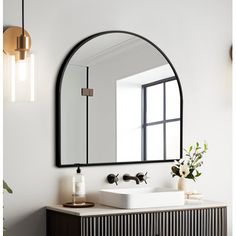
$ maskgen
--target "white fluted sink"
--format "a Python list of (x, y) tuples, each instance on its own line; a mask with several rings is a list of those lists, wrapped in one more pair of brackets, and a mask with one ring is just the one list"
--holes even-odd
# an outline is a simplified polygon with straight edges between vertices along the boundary
[(173, 189), (163, 188), (132, 188), (126, 189), (119, 188), (121, 189), (106, 189), (100, 190), (100, 204), (120, 208), (126, 209), (145, 208), (157, 207), (170, 206), (175, 206), (184, 205), (184, 192)]

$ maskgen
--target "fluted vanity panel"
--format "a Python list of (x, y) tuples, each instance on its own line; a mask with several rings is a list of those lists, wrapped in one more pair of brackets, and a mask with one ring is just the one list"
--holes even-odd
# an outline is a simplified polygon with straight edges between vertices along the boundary
[[(73, 235), (82, 236), (227, 236), (227, 211), (226, 207), (219, 207), (217, 208), (208, 208), (181, 210), (135, 213), (110, 215), (88, 216), (74, 216), (63, 213), (47, 210), (47, 228), (48, 236), (75, 236)], [(70, 220), (67, 219), (69, 215)]]
[(157, 222), (158, 236), (227, 236), (227, 231), (226, 224), (227, 226), (226, 217), (226, 208), (210, 208), (208, 209), (198, 209), (178, 211), (162, 212), (157, 213)]
[(200, 209), (177, 211), (173, 211), (149, 213), (136, 214), (103, 216), (95, 217), (83, 217), (81, 231), (82, 235), (87, 236), (158, 236), (226, 236), (226, 208), (216, 208), (214, 209)]
[(157, 213), (145, 213), (141, 214), (137, 214), (117, 215), (104, 216), (94, 217), (82, 217), (82, 226), (81, 231), (82, 235), (87, 236), (115, 236), (152, 236), (157, 234)]

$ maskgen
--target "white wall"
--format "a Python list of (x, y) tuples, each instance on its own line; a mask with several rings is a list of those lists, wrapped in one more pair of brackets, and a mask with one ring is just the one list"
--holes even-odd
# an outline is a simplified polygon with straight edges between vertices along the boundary
[[(14, 195), (5, 195), (4, 207), (6, 223), (9, 236), (40, 236), (45, 235), (45, 206), (68, 200), (68, 188), (66, 177), (74, 173), (73, 169), (59, 169), (54, 166), (55, 161), (54, 128), (54, 93), (56, 76), (60, 65), (69, 49), (77, 42), (88, 35), (105, 30), (119, 29), (135, 32), (148, 38), (159, 46), (169, 57), (175, 66), (183, 85), (184, 97), (184, 145), (187, 146), (197, 140), (207, 140), (209, 147), (209, 151), (205, 161), (203, 175), (196, 184), (195, 188), (204, 193), (206, 198), (231, 203), (231, 120), (231, 64), (228, 54), (229, 47), (231, 43), (231, 1), (200, 0), (196, 1), (161, 1), (151, 0), (147, 1), (125, 0), (118, 1), (102, 0), (98, 1), (64, 0), (58, 1), (54, 0), (26, 1), (25, 14), (25, 26), (31, 34), (33, 41), (33, 47), (36, 57), (37, 102), (32, 104), (24, 103), (4, 103), (4, 177), (14, 190)], [(100, 188), (110, 187), (103, 181), (108, 173), (127, 173), (134, 174), (139, 171), (148, 171), (150, 176), (149, 185), (175, 186), (175, 180), (170, 177), (170, 163), (155, 164), (95, 167), (84, 168), (87, 187), (91, 200), (97, 197), (93, 194)], [(4, 25), (20, 25), (20, 1), (12, 0), (4, 0)], [(134, 186), (134, 183), (121, 183), (120, 186)], [(229, 220), (229, 236), (231, 227)]]

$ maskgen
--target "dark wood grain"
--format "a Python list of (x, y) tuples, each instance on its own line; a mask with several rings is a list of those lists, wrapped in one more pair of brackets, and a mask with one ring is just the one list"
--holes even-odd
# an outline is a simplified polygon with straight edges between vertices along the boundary
[(47, 210), (47, 215), (46, 213), (47, 221), (47, 236), (80, 236), (81, 234), (81, 217), (76, 216), (72, 215), (49, 210)]

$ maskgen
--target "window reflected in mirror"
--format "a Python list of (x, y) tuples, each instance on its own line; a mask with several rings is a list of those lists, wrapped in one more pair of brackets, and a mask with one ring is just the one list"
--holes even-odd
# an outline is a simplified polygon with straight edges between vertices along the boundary
[[(173, 75), (172, 71), (168, 65), (167, 65), (147, 71), (117, 81), (116, 86), (117, 114), (116, 118), (117, 124), (117, 162), (136, 161), (146, 161), (178, 159), (180, 151), (180, 94), (178, 84), (176, 79)], [(146, 85), (147, 79), (149, 78), (148, 82)]]
[(181, 140), (180, 137), (180, 99), (179, 88), (175, 77), (168, 78), (157, 81), (147, 84), (143, 85), (143, 107), (142, 111), (143, 119), (142, 130), (143, 128), (142, 137), (143, 142), (142, 145), (143, 149), (142, 152), (143, 156), (143, 160), (170, 160), (177, 159), (180, 151)]

